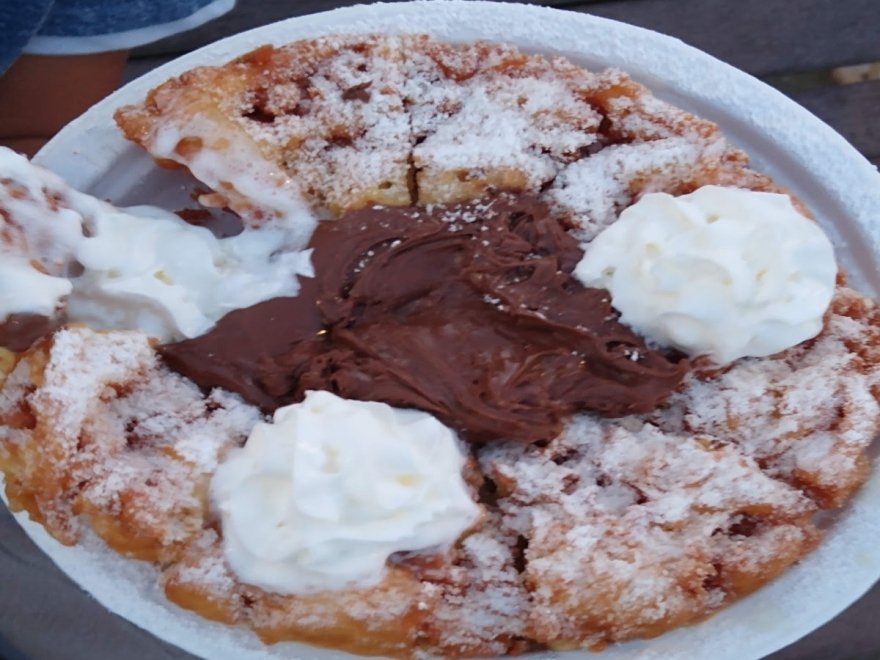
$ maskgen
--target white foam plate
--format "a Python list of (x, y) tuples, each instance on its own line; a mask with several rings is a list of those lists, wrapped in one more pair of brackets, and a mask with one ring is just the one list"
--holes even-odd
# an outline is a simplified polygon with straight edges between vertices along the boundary
[[(150, 88), (195, 65), (220, 63), (264, 43), (278, 44), (324, 34), (362, 32), (425, 32), (450, 41), (486, 39), (510, 42), (530, 51), (564, 55), (589, 69), (615, 65), (653, 89), (659, 96), (718, 123), (733, 143), (751, 154), (754, 165), (794, 191), (814, 212), (837, 246), (841, 261), (855, 287), (875, 296), (880, 288), (880, 174), (830, 127), (782, 95), (753, 78), (674, 39), (631, 26), (585, 15), (531, 6), (455, 0), (357, 6), (284, 21), (234, 36), (182, 57), (127, 85), (62, 130), (37, 156), (36, 161), (58, 172), (75, 186), (120, 204), (155, 203), (173, 208), (181, 201), (183, 182), (180, 175), (157, 169), (143, 151), (123, 140), (112, 119), (113, 110), (125, 103), (140, 101)], [(875, 473), (833, 525), (825, 542), (813, 553), (774, 582), (703, 623), (649, 641), (621, 644), (600, 654), (568, 653), (567, 658), (626, 660), (638, 658), (740, 660), (762, 657), (791, 643), (826, 622), (862, 595), (880, 575), (880, 469)], [(111, 610), (157, 636), (192, 653), (214, 659), (312, 658), (325, 660), (348, 655), (291, 643), (265, 647), (250, 633), (206, 622), (165, 602), (150, 566), (111, 554), (95, 541), (69, 549), (52, 540), (41, 527), (17, 516), (27, 533), (67, 574)]]

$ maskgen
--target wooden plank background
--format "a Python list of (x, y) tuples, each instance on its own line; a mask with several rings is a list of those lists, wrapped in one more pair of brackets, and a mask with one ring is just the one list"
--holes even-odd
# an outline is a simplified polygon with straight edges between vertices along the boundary
[[(880, 2), (873, 0), (633, 0), (600, 1), (551, 0), (527, 3), (553, 6), (619, 20), (674, 36), (756, 76), (860, 63), (880, 60)], [(165, 55), (189, 51), (225, 36), (281, 19), (354, 4), (343, 0), (240, 0), (232, 12), (203, 28), (166, 39), (141, 49), (140, 54)]]
[[(837, 130), (876, 165), (880, 165), (880, 79), (842, 85), (826, 86), (790, 93), (791, 97)], [(878, 41), (880, 41), (880, 26), (878, 26)], [(876, 4), (880, 7), (880, 1)]]

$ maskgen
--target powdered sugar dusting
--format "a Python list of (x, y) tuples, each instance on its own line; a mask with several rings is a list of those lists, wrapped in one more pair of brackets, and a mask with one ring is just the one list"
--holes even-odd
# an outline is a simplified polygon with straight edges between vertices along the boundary
[(417, 169), (420, 195), (428, 202), (456, 198), (471, 179), (487, 179), (496, 185), (536, 191), (554, 177), (563, 164), (579, 157), (583, 150), (596, 142), (601, 116), (583, 96), (584, 90), (597, 86), (593, 74), (575, 68), (563, 60), (547, 60), (538, 56), (527, 56), (505, 45), (477, 44), (455, 48), (436, 43), (427, 42), (407, 60), (407, 100), (416, 140), (412, 161)]
[(790, 350), (773, 359), (748, 359), (740, 361), (717, 378), (704, 381), (692, 377), (685, 390), (674, 396), (668, 409), (657, 413), (654, 418), (660, 426), (674, 432), (707, 433), (735, 445), (746, 455), (754, 458), (773, 475), (805, 489), (824, 506), (839, 506), (861, 482), (868, 468), (864, 451), (880, 430), (880, 408), (875, 397), (880, 373), (873, 356), (880, 334), (878, 327), (847, 315), (847, 306), (856, 300), (869, 306), (859, 314), (876, 315), (872, 306), (851, 291), (843, 290), (837, 294), (825, 332), (815, 340)]
[(675, 193), (694, 185), (694, 172), (718, 169), (728, 149), (722, 137), (708, 141), (697, 141), (687, 137), (667, 137), (652, 141), (640, 141), (629, 144), (612, 145), (561, 170), (546, 195), (559, 211), (569, 216), (577, 228), (578, 235), (584, 240), (590, 240), (616, 219), (620, 212), (644, 194), (660, 191)]
[(525, 634), (529, 598), (516, 565), (517, 537), (497, 527), (494, 521), (462, 541), (458, 563), (441, 582), (441, 596), (432, 609), (430, 635), (433, 643), (446, 656), (455, 656), (492, 653), (503, 654), (508, 653), (512, 640)]
[[(584, 640), (595, 643), (636, 635), (649, 635), (653, 627), (688, 622), (736, 597), (743, 586), (728, 576), (729, 570), (741, 571), (740, 581), (759, 580), (763, 571), (812, 547), (816, 534), (806, 522), (816, 508), (798, 491), (765, 475), (755, 463), (729, 446), (715, 446), (709, 438), (670, 434), (635, 420), (619, 426), (590, 416), (579, 416), (564, 434), (544, 448), (522, 448), (501, 444), (485, 452), (482, 461), (489, 474), (499, 485), (499, 505), (508, 526), (528, 539), (526, 578), (533, 587), (529, 630), (540, 640)], [(731, 568), (722, 550), (736, 538), (742, 563)], [(782, 525), (791, 532), (787, 547), (765, 542)]]
[[(22, 375), (44, 355), (38, 351), (25, 358), (7, 380), (0, 410), (4, 424), (16, 426), (16, 415), (26, 411), (23, 421), (28, 434), (16, 451), (33, 457), (24, 461), (19, 477), (39, 494), (38, 499), (51, 531), (70, 541), (77, 533), (71, 526), (77, 511), (85, 514), (110, 542), (123, 542), (126, 533), (135, 535), (152, 556), (162, 555), (172, 545), (201, 530), (205, 513), (204, 482), (225, 450), (241, 444), (261, 414), (232, 394), (217, 391), (205, 397), (193, 383), (159, 365), (147, 335), (134, 332), (97, 332), (84, 328), (67, 328), (56, 333), (46, 351), (44, 368), (34, 376), (40, 387), (22, 387)], [(122, 518), (127, 531), (116, 530), (109, 521)]]
[(56, 434), (68, 442), (75, 440), (78, 432), (101, 399), (109, 394), (109, 388), (128, 379), (132, 374), (155, 365), (155, 358), (147, 336), (136, 332), (126, 333), (98, 334), (84, 328), (73, 328), (57, 332), (53, 340), (48, 366), (44, 375), (44, 384), (32, 404), (37, 412), (51, 418), (57, 426)]

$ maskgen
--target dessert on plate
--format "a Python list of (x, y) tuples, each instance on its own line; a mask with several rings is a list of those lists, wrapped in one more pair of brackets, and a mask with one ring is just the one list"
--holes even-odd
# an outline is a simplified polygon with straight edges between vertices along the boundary
[(265, 642), (300, 641), (364, 654), (409, 657), (506, 655), (544, 649), (597, 648), (695, 623), (770, 581), (822, 542), (821, 515), (841, 509), (871, 470), (867, 451), (880, 425), (880, 318), (873, 302), (846, 287), (829, 242), (802, 203), (749, 165), (713, 124), (663, 102), (620, 71), (589, 72), (567, 61), (492, 43), (448, 44), (424, 35), (351, 35), (260, 48), (226, 64), (192, 70), (153, 89), (141, 103), (117, 110), (119, 128), (164, 166), (184, 168), (200, 183), (199, 202), (241, 219), (231, 233), (152, 207), (119, 209), (80, 192), (10, 152), (0, 153), (0, 365), (0, 461), (12, 510), (24, 510), (65, 545), (95, 533), (114, 551), (153, 564), (167, 599), (208, 619), (252, 630)]

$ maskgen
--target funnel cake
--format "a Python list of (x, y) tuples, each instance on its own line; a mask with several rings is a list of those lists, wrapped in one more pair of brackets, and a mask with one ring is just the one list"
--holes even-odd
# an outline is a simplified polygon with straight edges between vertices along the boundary
[[(274, 593), (240, 582), (224, 557), (221, 526), (207, 495), (210, 478), (229, 451), (242, 445), (262, 413), (223, 389), (202, 390), (162, 362), (147, 334), (66, 326), (24, 352), (0, 354), (0, 461), (12, 510), (25, 510), (63, 544), (73, 544), (93, 532), (119, 553), (154, 563), (167, 599), (206, 618), (253, 630), (265, 643), (294, 640), (361, 653), (408, 657), (505, 655), (541, 649), (601, 648), (610, 642), (649, 637), (704, 619), (734, 600), (759, 588), (813, 549), (823, 536), (816, 515), (840, 508), (865, 479), (871, 465), (865, 452), (880, 428), (880, 317), (874, 303), (840, 284), (820, 336), (769, 358), (745, 358), (720, 371), (694, 371), (658, 410), (611, 420), (587, 412), (569, 417), (560, 436), (529, 443), (501, 440), (473, 446), (464, 479), (482, 510), (481, 519), (444, 552), (403, 552), (390, 556), (384, 578), (373, 586), (295, 595)], [(143, 104), (121, 108), (115, 116), (124, 133), (162, 162), (184, 167), (211, 189), (202, 202), (231, 208), (252, 226), (295, 221), (306, 210), (334, 217), (365, 207), (446, 204), (477, 198), (496, 190), (538, 195), (579, 240), (590, 240), (644, 193), (659, 191), (682, 194), (708, 184), (777, 191), (771, 179), (749, 169), (745, 155), (729, 146), (715, 125), (664, 103), (619, 71), (588, 72), (561, 58), (525, 54), (510, 46), (483, 43), (451, 45), (420, 35), (330, 37), (257, 50), (222, 66), (197, 68), (152, 90)]]
[(490, 189), (538, 192), (550, 186), (549, 196), (587, 233), (594, 233), (613, 219), (613, 214), (642, 193), (658, 190), (683, 193), (708, 183), (770, 187), (769, 180), (746, 169), (745, 155), (728, 147), (716, 126), (662, 102), (620, 71), (587, 72), (564, 59), (525, 54), (510, 46), (485, 43), (451, 45), (423, 36), (373, 37), (352, 36), (317, 39), (278, 47), (265, 46), (222, 66), (197, 68), (152, 90), (143, 104), (121, 108), (115, 115), (121, 130), (157, 158), (184, 166), (215, 191), (215, 203), (226, 204), (254, 223), (265, 215), (264, 189), (277, 184), (335, 215), (374, 204), (394, 205), (444, 203), (475, 199)]

